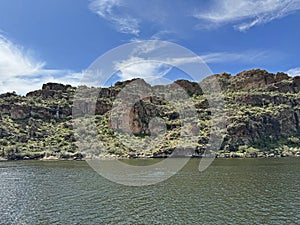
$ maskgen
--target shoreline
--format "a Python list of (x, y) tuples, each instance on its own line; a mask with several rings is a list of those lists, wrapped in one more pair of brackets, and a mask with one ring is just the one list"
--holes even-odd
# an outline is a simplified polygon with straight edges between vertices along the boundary
[[(243, 156), (232, 154), (227, 154), (223, 155), (219, 154), (217, 154), (213, 157), (206, 156), (208, 157), (205, 158), (226, 159), (242, 159), (273, 158), (296, 158), (300, 157), (300, 155), (288, 155), (276, 154), (249, 156)], [(100, 160), (116, 160), (137, 159), (159, 159), (174, 158), (174, 159), (178, 158), (182, 158), (199, 159), (204, 158), (206, 157), (195, 155), (191, 155), (193, 156), (174, 156), (176, 157), (168, 156), (145, 156), (123, 157), (111, 156), (95, 157), (91, 159)], [(85, 161), (90, 159), (92, 158), (59, 158), (55, 157), (39, 158), (25, 158), (9, 159), (1, 157), (0, 158), (0, 162), (9, 161)]]

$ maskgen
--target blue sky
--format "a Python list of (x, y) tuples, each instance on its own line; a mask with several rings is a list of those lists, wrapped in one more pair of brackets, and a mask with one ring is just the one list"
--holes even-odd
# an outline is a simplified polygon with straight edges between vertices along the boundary
[[(214, 73), (227, 72), (235, 74), (241, 71), (253, 68), (261, 68), (273, 72), (283, 71), (293, 75), (300, 74), (300, 31), (299, 27), (300, 17), (300, 0), (255, 0), (251, 1), (243, 0), (180, 0), (151, 0), (60, 0), (2, 0), (0, 4), (0, 92), (15, 91), (21, 94), (41, 88), (42, 83), (53, 81), (78, 85), (82, 74), (95, 59), (111, 49), (126, 43), (144, 40), (162, 40), (174, 42), (193, 51), (203, 59)], [(134, 67), (124, 72), (120, 79), (132, 78), (128, 71), (138, 70), (142, 67)], [(143, 67), (145, 74), (157, 70)]]

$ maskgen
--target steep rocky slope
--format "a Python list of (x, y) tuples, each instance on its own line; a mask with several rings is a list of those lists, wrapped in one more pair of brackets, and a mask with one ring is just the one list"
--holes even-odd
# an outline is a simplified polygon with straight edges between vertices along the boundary
[[(179, 112), (164, 97), (150, 96), (136, 102), (129, 113), (129, 131), (134, 135), (119, 131), (118, 124), (123, 121), (120, 114), (111, 117), (111, 109), (116, 108), (119, 94), (127, 84), (137, 82), (139, 88), (144, 89), (151, 87), (139, 78), (130, 81), (118, 82), (111, 88), (97, 88), (79, 87), (81, 91), (80, 101), (73, 105), (76, 88), (69, 85), (50, 83), (44, 84), (41, 90), (33, 91), (24, 96), (20, 96), (14, 93), (7, 93), (0, 95), (0, 157), (9, 159), (46, 158), (81, 158), (89, 154), (112, 155), (122, 157), (143, 157), (164, 156), (170, 154), (180, 142), (179, 137), (183, 133), (197, 132), (196, 149), (192, 149), (191, 153), (201, 154), (207, 146), (209, 137), (212, 117), (207, 98), (197, 83), (184, 80), (179, 80), (170, 85), (179, 85), (185, 90), (197, 111), (199, 131), (194, 131), (192, 127), (183, 129)], [(242, 72), (234, 76), (224, 73), (214, 75), (203, 80), (202, 84), (209, 83), (211, 79), (217, 78), (222, 89), (225, 103), (226, 121), (226, 131), (221, 148), (217, 155), (227, 157), (290, 155), (300, 155), (300, 135), (299, 131), (300, 121), (300, 77), (290, 77), (283, 73), (272, 74), (264, 70), (256, 69)], [(151, 130), (152, 118), (161, 118), (165, 124), (161, 129), (154, 132), (159, 137), (160, 132), (165, 129), (164, 140), (151, 148), (147, 147)], [(72, 111), (80, 117), (81, 129), (73, 130)], [(129, 101), (135, 97), (137, 89), (128, 93), (123, 97)], [(78, 146), (87, 150), (82, 153), (78, 150)], [(91, 93), (97, 93), (98, 97), (96, 101)], [(154, 90), (158, 90), (164, 86), (155, 86)], [(95, 100), (95, 107), (89, 103)], [(90, 117), (96, 123), (91, 123)], [(102, 142), (96, 141), (95, 136)], [(129, 138), (134, 141), (128, 142)]]

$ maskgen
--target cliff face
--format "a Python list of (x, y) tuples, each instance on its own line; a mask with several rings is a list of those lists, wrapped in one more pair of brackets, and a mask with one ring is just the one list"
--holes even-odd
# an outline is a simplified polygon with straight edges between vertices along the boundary
[[(0, 156), (11, 159), (52, 157), (65, 158), (82, 158), (82, 154), (78, 152), (76, 135), (85, 136), (84, 146), (94, 152), (103, 147), (96, 141), (89, 138), (88, 132), (95, 129), (89, 124), (84, 124), (84, 130), (74, 132), (72, 125), (72, 109), (80, 118), (87, 114), (92, 115), (96, 125), (96, 134), (105, 146), (105, 151), (100, 154), (123, 156), (154, 156), (170, 154), (178, 144), (178, 138), (181, 133), (198, 132), (198, 138), (196, 152), (201, 152), (206, 148), (210, 133), (211, 114), (206, 97), (197, 83), (184, 80), (179, 80), (169, 85), (178, 85), (184, 89), (196, 108), (198, 114), (200, 131), (186, 130), (182, 131), (180, 113), (162, 96), (151, 96), (143, 98), (133, 104), (129, 113), (129, 125), (127, 131), (119, 132), (120, 128), (126, 127), (122, 115), (126, 116), (121, 106), (118, 108), (117, 101), (127, 84), (136, 84), (140, 88), (144, 90), (151, 87), (141, 79), (135, 79), (130, 81), (118, 82), (112, 88), (97, 88), (79, 87), (81, 91), (80, 102), (73, 107), (73, 98), (76, 88), (66, 85), (52, 83), (44, 84), (41, 90), (33, 91), (24, 96), (19, 96), (14, 93), (8, 93), (0, 95)], [(227, 119), (226, 125), (227, 131), (219, 154), (224, 156), (231, 155), (261, 155), (265, 154), (300, 155), (300, 135), (299, 131), (300, 121), (300, 77), (290, 77), (283, 73), (272, 74), (264, 70), (256, 69), (242, 72), (234, 76), (224, 73), (214, 75), (203, 80), (202, 84), (208, 83), (212, 79), (217, 78), (224, 94), (225, 108)], [(164, 140), (152, 148), (141, 152), (137, 150), (147, 145), (151, 133), (160, 132), (151, 130), (151, 124), (156, 116), (163, 119), (165, 125), (160, 128), (165, 129)], [(129, 102), (136, 97), (138, 89), (129, 89), (122, 98)], [(131, 131), (137, 141), (129, 144), (123, 143), (130, 138)], [(91, 93), (97, 93), (98, 97), (95, 106), (89, 104), (95, 96)], [(176, 98), (177, 93), (172, 93), (168, 98)], [(154, 86), (153, 90), (158, 90), (164, 86)], [(113, 109), (115, 116), (110, 115)], [(85, 123), (84, 118), (80, 123)]]

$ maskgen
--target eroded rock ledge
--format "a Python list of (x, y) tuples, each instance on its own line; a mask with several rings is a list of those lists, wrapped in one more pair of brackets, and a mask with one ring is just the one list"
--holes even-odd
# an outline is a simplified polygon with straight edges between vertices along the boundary
[[(114, 102), (118, 95), (124, 87), (134, 81), (149, 87), (147, 83), (140, 79), (135, 79), (130, 81), (118, 82), (113, 86), (108, 88), (77, 87), (83, 89), (80, 104), (73, 108), (73, 97), (77, 88), (67, 85), (52, 83), (44, 84), (41, 90), (32, 91), (25, 96), (20, 96), (15, 93), (0, 94), (0, 157), (7, 159), (35, 159), (42, 158), (79, 159), (85, 157), (87, 153), (78, 151), (78, 139), (76, 135), (83, 135), (86, 139), (85, 148), (91, 150), (92, 154), (97, 154), (101, 156), (124, 157), (164, 157), (170, 155), (178, 144), (181, 128), (180, 114), (165, 99), (153, 96), (148, 97), (136, 103), (130, 113), (130, 128), (135, 138), (140, 140), (141, 149), (146, 144), (147, 138), (151, 135), (149, 124), (152, 118), (159, 117), (164, 120), (166, 127), (166, 133), (163, 141), (158, 145), (145, 151), (140, 151), (133, 147), (124, 144), (123, 142), (129, 138), (128, 134), (120, 132), (112, 127), (110, 113)], [(300, 156), (300, 135), (299, 131), (300, 105), (300, 77), (290, 77), (286, 74), (281, 72), (273, 74), (259, 69), (247, 70), (234, 76), (226, 73), (216, 74), (203, 80), (202, 85), (209, 84), (210, 80), (217, 79), (223, 92), (227, 117), (226, 132), (221, 149), (218, 149), (218, 157), (261, 157)], [(211, 114), (206, 97), (197, 83), (185, 80), (179, 80), (169, 85), (180, 85), (190, 97), (193, 102), (199, 117), (198, 125), (200, 129), (196, 148), (190, 154), (196, 157), (204, 153), (209, 139)], [(85, 120), (81, 121), (86, 129), (74, 132), (72, 122), (72, 111), (82, 115), (92, 115), (96, 125), (96, 129)], [(96, 132), (103, 145), (94, 140), (90, 140), (89, 131)], [(99, 93), (95, 107), (89, 107), (93, 97), (90, 93)], [(134, 91), (127, 96), (128, 100), (135, 95)], [(190, 129), (183, 132), (192, 132)], [(158, 89), (162, 86), (154, 86)]]

